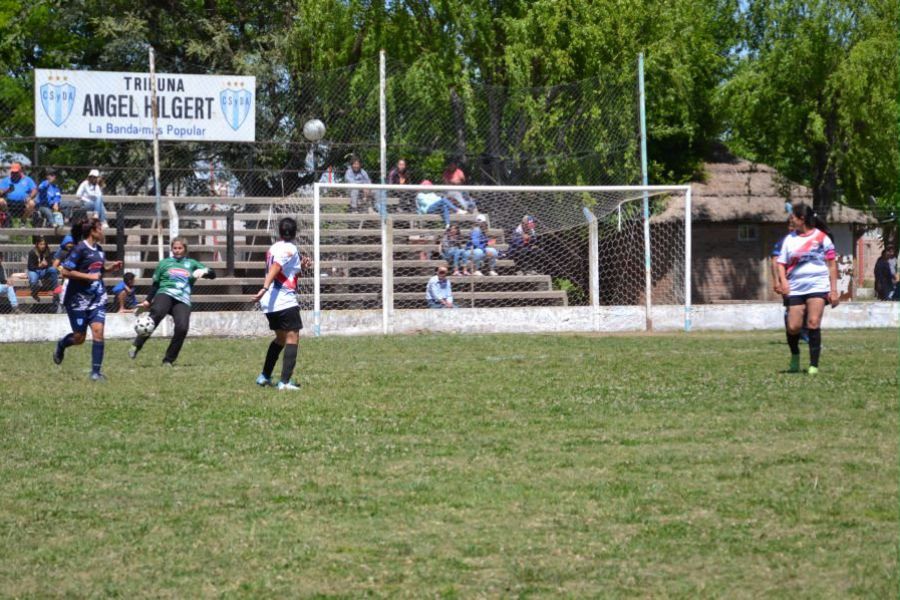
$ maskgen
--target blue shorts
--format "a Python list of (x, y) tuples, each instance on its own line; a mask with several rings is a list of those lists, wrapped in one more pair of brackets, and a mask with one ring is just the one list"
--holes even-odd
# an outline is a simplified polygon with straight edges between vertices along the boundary
[(67, 307), (67, 313), (72, 331), (75, 333), (85, 333), (89, 325), (96, 323), (105, 324), (106, 312), (105, 304), (82, 310), (77, 310)]

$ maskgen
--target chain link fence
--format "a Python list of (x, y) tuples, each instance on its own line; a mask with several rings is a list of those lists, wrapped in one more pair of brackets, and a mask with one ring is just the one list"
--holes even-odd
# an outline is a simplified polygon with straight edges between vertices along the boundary
[[(138, 296), (149, 288), (149, 277), (159, 257), (160, 238), (167, 247), (173, 222), (188, 240), (192, 255), (221, 272), (216, 282), (200, 281), (195, 290), (196, 310), (251, 309), (248, 298), (263, 274), (265, 252), (279, 217), (289, 214), (298, 218), (300, 249), (312, 250), (312, 184), (317, 181), (344, 181), (354, 155), (372, 183), (382, 180), (381, 161), (392, 167), (403, 158), (410, 168), (399, 180), (415, 184), (425, 179), (473, 184), (636, 183), (639, 178), (636, 75), (630, 87), (594, 79), (541, 88), (506, 88), (481, 84), (475, 76), (448, 83), (448, 78), (387, 59), (383, 79), (377, 58), (334, 70), (290, 76), (273, 65), (256, 73), (256, 143), (159, 142), (161, 214), (156, 212), (152, 146), (148, 141), (66, 139), (35, 139), (33, 92), (0, 98), (0, 107), (9, 117), (0, 124), (0, 157), (5, 165), (18, 160), (38, 185), (51, 168), (64, 199), (66, 218), (79, 209), (94, 210), (73, 195), (90, 170), (98, 168), (109, 225), (106, 248), (111, 258), (125, 259), (127, 269), (135, 274)], [(328, 309), (371, 309), (383, 306), (381, 234), (368, 191), (326, 198), (322, 208), (325, 257), (317, 267), (326, 285), (322, 292)], [(37, 236), (45, 236), (51, 248), (59, 244), (68, 226), (54, 227), (50, 216), (23, 210), (10, 210), (0, 236), (6, 273), (21, 287), (27, 254)], [(418, 300), (401, 294), (420, 294), (421, 258), (429, 269), (439, 262), (424, 244), (435, 235), (424, 224), (432, 215), (397, 225), (408, 230), (395, 245), (399, 307), (419, 305)], [(205, 74), (207, 68), (157, 56), (156, 73)], [(416, 216), (414, 194), (398, 192), (385, 200), (397, 215)], [(494, 219), (508, 225), (528, 212), (522, 207), (496, 202)], [(316, 117), (326, 125), (325, 138), (314, 143), (303, 138), (303, 124)], [(28, 311), (51, 311), (47, 290), (41, 290)], [(386, 145), (382, 151), (380, 95), (384, 90)], [(311, 279), (301, 281), (301, 301), (310, 305)], [(485, 306), (516, 304), (499, 297)], [(572, 265), (571, 281), (584, 265)], [(585, 239), (583, 231), (570, 239)]]

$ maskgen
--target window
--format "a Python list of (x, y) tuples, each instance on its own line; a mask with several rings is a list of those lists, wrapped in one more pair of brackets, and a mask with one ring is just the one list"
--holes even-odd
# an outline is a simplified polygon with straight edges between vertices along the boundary
[(754, 224), (740, 224), (738, 227), (738, 242), (748, 242), (757, 241), (759, 238), (758, 226)]

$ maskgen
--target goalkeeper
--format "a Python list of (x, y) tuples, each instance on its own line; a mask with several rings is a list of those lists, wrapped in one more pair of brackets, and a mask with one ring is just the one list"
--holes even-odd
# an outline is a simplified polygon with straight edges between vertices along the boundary
[[(161, 261), (154, 272), (151, 291), (145, 300), (139, 305), (137, 309), (149, 309), (155, 328), (168, 315), (172, 315), (174, 322), (174, 333), (162, 362), (163, 366), (172, 366), (179, 354), (189, 329), (192, 285), (199, 278), (215, 279), (215, 272), (196, 260), (187, 257), (187, 242), (182, 238), (174, 238), (171, 242), (171, 256)], [(149, 337), (139, 335), (135, 339), (129, 353), (130, 358), (135, 359)]]

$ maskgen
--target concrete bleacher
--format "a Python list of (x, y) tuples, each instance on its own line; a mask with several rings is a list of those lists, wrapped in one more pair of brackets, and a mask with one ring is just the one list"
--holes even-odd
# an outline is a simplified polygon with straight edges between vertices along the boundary
[[(252, 299), (264, 276), (264, 255), (273, 237), (268, 225), (288, 213), (300, 222), (297, 242), (303, 251), (312, 251), (312, 198), (248, 198), (164, 197), (164, 204), (175, 201), (179, 214), (179, 233), (190, 243), (190, 254), (221, 274), (216, 280), (201, 280), (195, 285), (193, 297), (196, 310), (252, 309)], [(382, 304), (381, 216), (373, 212), (349, 212), (349, 197), (322, 197), (320, 220), (320, 279), (322, 309), (377, 308)], [(424, 308), (424, 287), (436, 267), (447, 263), (440, 257), (440, 238), (443, 232), (441, 215), (398, 212), (398, 199), (386, 198), (391, 220), (393, 300), (396, 308)], [(160, 224), (168, 242), (168, 221), (156, 222), (154, 196), (106, 196), (110, 226), (104, 246), (110, 259), (125, 259), (125, 268), (138, 274), (136, 285), (139, 297), (150, 289), (150, 276), (157, 263), (156, 230)], [(554, 290), (550, 275), (517, 273), (513, 260), (497, 260), (498, 276), (450, 276), (457, 305), (463, 307), (567, 305), (566, 291)], [(43, 235), (53, 248), (68, 230), (43, 227), (0, 228), (0, 249), (8, 275), (25, 272), (25, 261), (33, 236)], [(300, 280), (301, 307), (312, 308), (312, 276)], [(475, 221), (475, 214), (451, 215), (465, 236)], [(33, 304), (25, 281), (13, 280), (21, 305)], [(502, 228), (487, 228), (501, 252), (508, 248)], [(226, 237), (233, 229), (233, 261), (225, 261)], [(116, 233), (125, 256), (117, 256)], [(109, 286), (119, 280), (117, 276), (107, 276)], [(229, 230), (223, 225), (226, 218), (232, 219)], [(197, 205), (210, 207), (210, 211), (196, 210)], [(223, 211), (222, 206), (241, 209)], [(274, 205), (279, 212), (269, 212)], [(0, 312), (6, 309), (3, 299)]]

